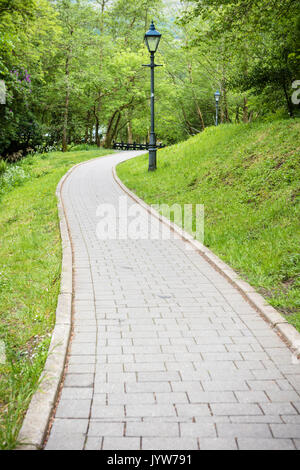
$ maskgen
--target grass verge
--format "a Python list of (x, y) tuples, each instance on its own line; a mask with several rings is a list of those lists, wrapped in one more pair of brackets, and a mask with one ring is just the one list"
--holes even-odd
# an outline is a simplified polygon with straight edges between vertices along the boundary
[(262, 293), (269, 303), (286, 315), (288, 319), (300, 332), (299, 225), (300, 155), (300, 119), (275, 121), (271, 123), (257, 123), (233, 125), (223, 125), (216, 128), (208, 128), (202, 133), (182, 143), (158, 151), (158, 168), (156, 172), (147, 173), (147, 156), (141, 156), (118, 165), (117, 172), (121, 181), (149, 204), (182, 204), (205, 204), (205, 244), (222, 259), (237, 271), (246, 280)]
[(45, 362), (55, 320), (55, 313), (60, 284), (61, 248), (55, 191), (60, 178), (74, 165), (83, 161), (113, 152), (108, 150), (97, 149), (92, 151), (56, 152), (28, 157), (15, 165), (10, 165), (0, 177), (0, 354), (0, 449), (12, 449), (16, 446), (18, 433), (31, 398), (37, 387), (39, 378)]

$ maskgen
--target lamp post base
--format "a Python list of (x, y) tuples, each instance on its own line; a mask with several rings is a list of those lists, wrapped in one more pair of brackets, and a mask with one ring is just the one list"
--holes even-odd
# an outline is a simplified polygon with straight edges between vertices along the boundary
[(148, 171), (155, 171), (157, 167), (157, 163), (156, 156), (157, 152), (156, 143), (156, 137), (155, 132), (152, 131), (150, 134), (149, 147), (149, 166)]
[(152, 171), (156, 170), (156, 149), (149, 149), (149, 164), (148, 171)]

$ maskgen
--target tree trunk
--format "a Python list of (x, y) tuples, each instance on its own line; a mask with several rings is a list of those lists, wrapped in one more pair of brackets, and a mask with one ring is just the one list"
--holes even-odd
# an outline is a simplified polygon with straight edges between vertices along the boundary
[(99, 114), (101, 106), (101, 91), (99, 90), (97, 99), (93, 109), (94, 110), (95, 124), (95, 142), (98, 147), (100, 147), (101, 143), (100, 141), (99, 130), (100, 125), (99, 118)]
[(236, 113), (235, 122), (238, 123), (240, 122), (239, 115), (239, 108), (240, 108), (238, 104), (236, 108)]
[(132, 144), (133, 142), (133, 138), (131, 122), (130, 119), (127, 124), (127, 135), (128, 143)]
[(223, 117), (223, 121), (228, 122), (226, 123), (231, 122), (229, 115), (228, 106), (227, 94), (227, 90), (225, 82), (225, 79), (223, 79), (222, 84), (222, 101)]
[(110, 148), (112, 142), (113, 136), (113, 124), (116, 116), (119, 111), (120, 110), (116, 110), (111, 117), (108, 124), (107, 129), (104, 145), (105, 148)]
[(192, 67), (193, 66), (189, 63), (188, 65), (189, 79), (190, 80), (192, 93), (195, 104), (198, 117), (199, 118), (202, 129), (203, 130), (205, 130), (205, 126), (202, 112), (198, 101), (195, 92), (193, 84)]
[(121, 113), (119, 112), (116, 122), (115, 126), (114, 127), (111, 140), (115, 139), (118, 133), (119, 122), (120, 122), (121, 117)]
[[(69, 68), (70, 64), (72, 51), (72, 47), (70, 43), (67, 48), (67, 52), (65, 66), (66, 91), (65, 100), (64, 114), (62, 134), (62, 151), (65, 152), (67, 151), (68, 137), (67, 135), (68, 131), (68, 120), (69, 110), (70, 88), (70, 72)], [(74, 31), (71, 28), (70, 33), (71, 38), (72, 36)]]
[(247, 97), (244, 97), (243, 110), (243, 121), (244, 123), (248, 123), (249, 121), (248, 104)]
[(205, 126), (203, 116), (199, 105), (197, 100), (195, 100), (197, 112), (199, 119), (201, 124), (202, 130), (205, 130)]
[[(110, 148), (111, 146), (112, 140), (115, 134), (116, 133), (120, 118), (121, 112), (122, 110), (127, 109), (131, 107), (134, 100), (135, 99), (131, 98), (130, 102), (127, 103), (121, 106), (119, 109), (115, 110), (108, 123), (106, 135), (104, 143), (104, 147), (106, 148)], [(116, 124), (114, 126), (114, 121), (116, 117), (117, 116), (118, 116)]]
[(193, 131), (189, 122), (187, 118), (185, 110), (183, 104), (181, 104), (182, 111), (184, 119), (187, 129), (189, 135), (193, 135)]
[(286, 101), (288, 113), (289, 113), (290, 117), (294, 117), (294, 115), (293, 106), (290, 98), (288, 94), (286, 84), (285, 79), (284, 77), (282, 84), (283, 89)]
[(90, 111), (88, 111), (87, 114), (86, 120), (85, 135), (84, 142), (87, 143), (88, 143), (89, 135), (90, 119)]
[(223, 125), (224, 122), (224, 108), (222, 105), (220, 108), (220, 120)]
[(65, 69), (66, 83), (66, 93), (65, 98), (64, 117), (63, 123), (62, 138), (62, 151), (65, 152), (67, 151), (68, 138), (67, 137), (68, 123), (69, 103), (69, 97), (70, 93), (69, 86), (69, 54), (66, 59)]
[(97, 115), (95, 115), (95, 145), (96, 143), (97, 147), (100, 147), (100, 143), (99, 130), (99, 119)]

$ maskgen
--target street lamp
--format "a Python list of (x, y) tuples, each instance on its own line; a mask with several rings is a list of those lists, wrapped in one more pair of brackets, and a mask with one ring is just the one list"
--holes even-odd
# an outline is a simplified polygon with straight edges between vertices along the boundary
[(144, 39), (147, 47), (150, 53), (151, 63), (145, 66), (151, 67), (151, 126), (149, 146), (149, 166), (148, 171), (152, 171), (156, 170), (156, 152), (157, 154), (156, 139), (154, 121), (154, 68), (159, 65), (154, 64), (154, 55), (158, 48), (159, 43), (161, 38), (161, 35), (155, 28), (153, 21), (152, 20), (149, 31), (145, 33)]
[(216, 106), (216, 126), (218, 126), (218, 108), (220, 97), (221, 95), (219, 91), (217, 90), (214, 95), (215, 96)]

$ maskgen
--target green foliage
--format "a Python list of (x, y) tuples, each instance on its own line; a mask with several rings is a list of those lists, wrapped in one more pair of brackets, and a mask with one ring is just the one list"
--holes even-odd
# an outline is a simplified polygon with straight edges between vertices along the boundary
[(178, 203), (182, 205), (189, 203), (205, 204), (205, 244), (236, 270), (265, 296), (271, 304), (285, 313), (288, 319), (300, 329), (299, 266), (299, 232), (298, 219), (300, 199), (300, 152), (299, 141), (300, 119), (290, 121), (282, 120), (269, 123), (258, 123), (234, 125), (227, 125), (206, 129), (203, 133), (180, 144), (160, 150), (158, 154), (158, 170), (154, 173), (147, 173), (147, 156), (136, 158), (118, 166), (118, 173), (124, 183), (150, 204), (163, 203), (171, 204)]
[(0, 79), (4, 79), (7, 86), (7, 104), (0, 106), (0, 154), (15, 161), (15, 155), (21, 150), (23, 155), (42, 146), (52, 146), (66, 150), (72, 144), (93, 144), (110, 147), (112, 140), (118, 140), (143, 142), (149, 139), (149, 69), (141, 66), (150, 60), (142, 39), (151, 18), (155, 19), (158, 29), (164, 34), (155, 60), (164, 67), (156, 69), (156, 128), (158, 141), (174, 143), (201, 132), (207, 127), (214, 124), (215, 114), (214, 91), (221, 89), (220, 122), (235, 122), (284, 117), (299, 113), (298, 106), (291, 104), (292, 82), (299, 77), (300, 3), (291, 0), (233, 1), (228, 0), (186, 1), (176, 10), (176, 5), (169, 6), (167, 0), (115, 0), (101, 2), (97, 0), (56, 0), (0, 0)]
[(0, 176), (6, 171), (7, 167), (7, 163), (3, 160), (0, 159)]
[(291, 103), (292, 82), (299, 77), (300, 67), (300, 61), (298, 56), (300, 32), (300, 3), (293, 0), (256, 0), (252, 1), (242, 0), (238, 2), (231, 0), (208, 0), (204, 2), (197, 0), (191, 1), (182, 18), (182, 22), (192, 28), (192, 35), (190, 41), (193, 47), (202, 50), (205, 43), (211, 49), (213, 57), (217, 51), (216, 61), (220, 68), (223, 92), (227, 90), (242, 92), (249, 96), (259, 96), (261, 105), (249, 109), (252, 119), (254, 112), (261, 115), (275, 112), (280, 108), (286, 108), (287, 113), (291, 116), (297, 112), (297, 108)]
[(6, 192), (7, 192), (13, 188), (22, 184), (29, 177), (21, 167), (16, 165), (14, 166), (10, 165), (8, 168), (0, 177), (0, 196)]
[(78, 151), (85, 151), (96, 150), (97, 148), (97, 146), (96, 145), (84, 144), (80, 144), (78, 145), (71, 145), (68, 147), (68, 151), (73, 151), (71, 152)]
[(33, 16), (36, 3), (36, 1), (34, 0), (0, 0), (0, 17), (8, 14), (12, 14), (13, 13), (14, 15), (18, 14), (22, 16), (23, 17), (28, 17)]

